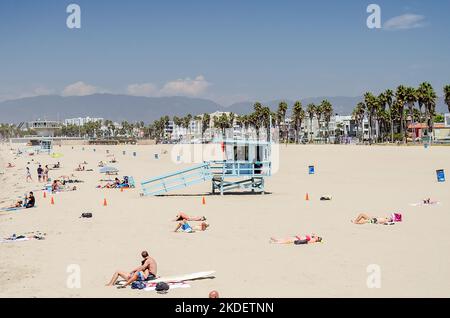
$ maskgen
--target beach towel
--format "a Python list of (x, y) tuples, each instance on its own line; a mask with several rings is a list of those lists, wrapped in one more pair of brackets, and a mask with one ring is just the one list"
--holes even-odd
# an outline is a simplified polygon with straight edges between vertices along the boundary
[(440, 204), (440, 202), (438, 201), (432, 201), (429, 203), (425, 203), (422, 201), (423, 202), (414, 203), (410, 203), (410, 206), (418, 207), (427, 206), (435, 206)]
[(0, 243), (11, 243), (16, 242), (27, 241), (31, 239), (25, 237), (25, 238), (9, 239), (0, 239)]

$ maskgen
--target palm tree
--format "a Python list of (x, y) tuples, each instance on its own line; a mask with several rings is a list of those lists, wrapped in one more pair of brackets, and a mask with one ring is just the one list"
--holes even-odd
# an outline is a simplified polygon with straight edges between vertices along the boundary
[[(406, 104), (407, 104), (409, 110), (409, 114), (412, 126), (414, 123), (414, 110), (413, 112), (415, 102), (417, 101), (417, 93), (415, 88), (411, 87), (406, 87), (404, 94)], [(405, 138), (407, 144), (407, 129), (405, 129)]]
[(300, 101), (296, 101), (293, 107), (292, 116), (292, 120), (294, 124), (295, 133), (295, 143), (298, 144), (299, 129), (301, 129), (301, 126), (303, 121), (305, 117), (305, 113), (302, 107), (302, 105)]
[(326, 133), (327, 142), (329, 142), (329, 123), (331, 119), (331, 117), (333, 113), (333, 108), (331, 103), (327, 100), (323, 100), (319, 108), (320, 108), (324, 117), (327, 132)]
[(378, 102), (376, 98), (371, 92), (368, 92), (364, 94), (364, 99), (365, 107), (367, 111), (369, 128), (369, 140), (371, 144), (372, 142), (373, 128), (373, 120), (374, 116), (376, 113), (377, 105), (378, 107)]
[(403, 137), (404, 127), (404, 108), (406, 100), (406, 87), (402, 85), (401, 85), (397, 87), (395, 95), (396, 99), (395, 105), (396, 111), (396, 112), (399, 116), (400, 126), (400, 133)]
[(388, 106), (389, 110), (389, 115), (391, 134), (391, 141), (393, 144), (394, 138), (394, 132), (393, 113), (393, 98), (394, 94), (392, 90), (391, 89), (387, 89), (384, 93), (385, 101)]
[(435, 92), (431, 84), (426, 82), (420, 84), (417, 90), (418, 99), (420, 99), (423, 106), (425, 106), (426, 117), (429, 135), (431, 135), (433, 128), (433, 118), (435, 115), (435, 110), (437, 97)]
[(449, 113), (450, 111), (450, 85), (446, 85), (444, 88), (444, 94), (445, 102), (448, 108)]
[(279, 103), (277, 112), (276, 116), (278, 125), (281, 129), (282, 133), (282, 139), (286, 138), (285, 134), (286, 130), (285, 131), (286, 126), (285, 123), (288, 106), (286, 102), (283, 101)]
[(202, 125), (202, 141), (204, 137), (204, 134), (209, 127), (210, 125), (210, 115), (208, 113), (204, 113), (201, 119)]
[(316, 113), (316, 105), (312, 103), (311, 103), (307, 105), (307, 109), (306, 111), (308, 115), (310, 122), (310, 127), (308, 131), (309, 135), (310, 135), (309, 140), (310, 138), (310, 142), (312, 142), (312, 125), (314, 117)]
[[(364, 133), (363, 124), (365, 113), (365, 104), (361, 102), (359, 102), (353, 111), (352, 116), (352, 118), (356, 121), (359, 133), (360, 142), (362, 142), (364, 137)], [(358, 128), (362, 127), (361, 128), (361, 129)]]
[(375, 115), (377, 120), (380, 132), (379, 140), (383, 142), (385, 139), (386, 132), (385, 132), (387, 124), (386, 125), (387, 119), (386, 106), (387, 102), (386, 97), (384, 93), (382, 93), (378, 95), (377, 100), (377, 106)]
[(322, 105), (320, 104), (318, 105), (316, 105), (315, 112), (316, 118), (318, 123), (319, 135), (320, 139), (322, 137), (321, 124), (323, 112)]

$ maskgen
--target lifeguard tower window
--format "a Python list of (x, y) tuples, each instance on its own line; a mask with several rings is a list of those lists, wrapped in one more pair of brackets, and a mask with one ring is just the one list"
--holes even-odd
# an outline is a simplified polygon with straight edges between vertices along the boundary
[(235, 145), (234, 148), (234, 160), (237, 161), (248, 161), (249, 159), (249, 147), (244, 145), (243, 146), (239, 146)]

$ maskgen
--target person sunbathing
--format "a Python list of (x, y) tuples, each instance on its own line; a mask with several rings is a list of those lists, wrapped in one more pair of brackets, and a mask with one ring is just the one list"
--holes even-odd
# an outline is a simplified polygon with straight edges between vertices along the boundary
[(78, 168), (75, 169), (75, 171), (85, 171), (85, 166), (83, 165), (82, 167), (81, 164), (79, 164)]
[(294, 244), (298, 245), (305, 244), (317, 243), (322, 242), (323, 238), (315, 234), (310, 234), (312, 235), (298, 235), (286, 238), (279, 238), (271, 237), (269, 242), (273, 244)]
[(436, 204), (439, 202), (437, 201), (432, 201), (431, 198), (427, 198), (427, 199), (422, 200), (422, 204), (425, 205), (431, 205)]
[(22, 200), (19, 200), (15, 202), (9, 206), (8, 206), (5, 208), (3, 209), (14, 209), (23, 207), (24, 205)]
[(61, 184), (59, 180), (54, 180), (52, 184), (52, 193), (56, 193), (56, 192), (60, 191), (61, 187)]
[(60, 167), (60, 162), (58, 162), (58, 163), (53, 165), (53, 169), (59, 169)]
[(389, 224), (393, 222), (393, 218), (388, 216), (384, 217), (372, 217), (364, 213), (360, 213), (355, 219), (351, 221), (352, 223), (360, 225), (363, 224)]
[(190, 221), (206, 221), (206, 217), (204, 216), (198, 217), (200, 216), (190, 216), (182, 212), (178, 213), (173, 221), (183, 221), (181, 220)]
[(11, 168), (15, 167), (15, 165), (10, 163), (9, 162), (7, 168)]
[(177, 232), (181, 229), (182, 232), (187, 233), (193, 233), (197, 231), (205, 231), (209, 226), (209, 224), (205, 222), (203, 222), (199, 225), (193, 226), (193, 227), (185, 220), (181, 220), (177, 225), (174, 231), (175, 232)]
[(113, 286), (117, 281), (120, 277), (126, 280), (126, 283), (119, 288), (124, 288), (129, 285), (133, 282), (138, 280), (143, 281), (155, 279), (157, 274), (157, 264), (155, 260), (151, 257), (149, 255), (147, 251), (142, 251), (141, 255), (143, 259), (140, 266), (139, 266), (134, 269), (129, 273), (122, 271), (116, 271), (113, 275), (110, 281), (106, 286)]

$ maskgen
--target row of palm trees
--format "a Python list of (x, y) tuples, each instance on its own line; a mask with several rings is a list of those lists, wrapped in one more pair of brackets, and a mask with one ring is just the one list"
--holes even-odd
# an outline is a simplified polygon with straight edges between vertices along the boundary
[[(363, 124), (365, 118), (368, 122), (369, 141), (383, 142), (389, 140), (394, 143), (394, 139), (400, 139), (407, 143), (408, 122), (412, 124), (419, 123), (426, 123), (427, 129), (427, 135), (430, 135), (433, 129), (437, 96), (431, 84), (427, 82), (423, 82), (417, 88), (401, 85), (397, 87), (395, 91), (388, 89), (376, 96), (370, 92), (364, 93), (364, 100), (358, 103), (353, 111), (352, 115), (359, 128), (361, 142), (363, 138)], [(450, 85), (444, 87), (445, 100), (450, 112)], [(378, 126), (378, 133), (374, 139), (374, 127)]]

